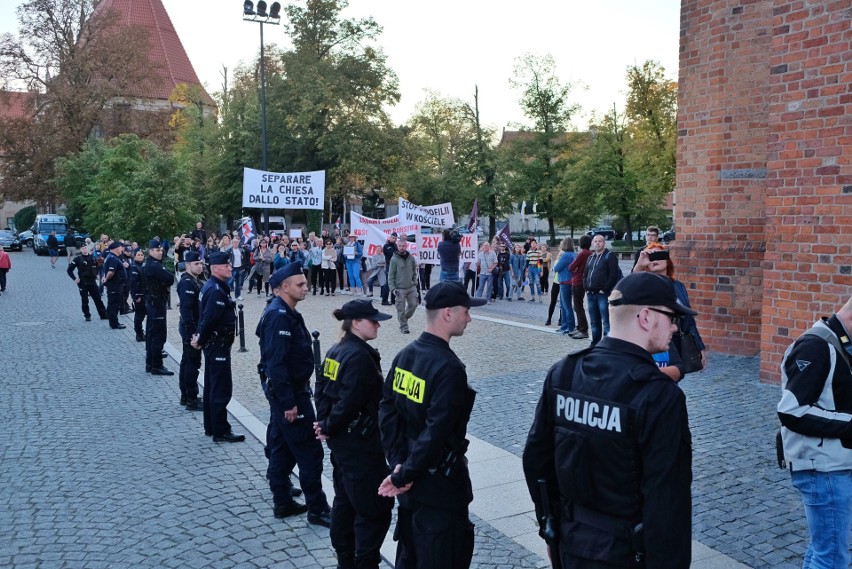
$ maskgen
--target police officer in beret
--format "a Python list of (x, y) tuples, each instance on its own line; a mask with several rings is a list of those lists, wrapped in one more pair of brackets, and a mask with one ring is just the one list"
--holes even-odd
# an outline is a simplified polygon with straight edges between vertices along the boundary
[(634, 273), (619, 281), (609, 297), (610, 331), (596, 346), (571, 354), (552, 367), (546, 378), (523, 455), (524, 474), (540, 520), (545, 512), (544, 497), (545, 492), (558, 530), (549, 544), (551, 558), (559, 557), (563, 568), (659, 567), (689, 569), (691, 560), (691, 440), (684, 394), (674, 381), (659, 369), (651, 354), (665, 351), (681, 317), (697, 313), (678, 302), (671, 280), (651, 272)]
[(295, 262), (275, 271), (269, 278), (274, 297), (265, 310), (256, 329), (261, 351), (260, 365), (262, 386), (270, 404), (271, 414), (267, 432), (267, 448), (269, 463), (267, 475), (273, 496), (273, 513), (278, 519), (302, 513), (306, 508), (293, 500), (290, 491), (289, 474), (298, 463), (301, 487), (305, 495), (309, 523), (330, 527), (330, 508), (321, 483), (324, 452), (320, 441), (316, 439), (313, 427), (316, 418), (311, 399), (310, 380), (314, 367), (311, 339), (302, 317), (295, 306), (307, 296), (308, 284), (300, 263)]
[(323, 375), (316, 380), (316, 401), (318, 422), (313, 425), (317, 437), (326, 442), (331, 452), (335, 496), (332, 504), (330, 538), (338, 560), (338, 568), (378, 568), (381, 562), (380, 550), (390, 524), (394, 499), (380, 496), (376, 490), (389, 471), (383, 453), (378, 426), (378, 408), (381, 400), (383, 379), (379, 353), (367, 343), (377, 337), (381, 321), (391, 319), (391, 315), (379, 313), (369, 300), (359, 299), (347, 303), (332, 313), (342, 324), (343, 337), (326, 354), (323, 367)]
[(187, 410), (196, 411), (203, 411), (202, 404), (198, 396), (199, 391), (197, 381), (201, 365), (202, 355), (201, 351), (191, 346), (192, 337), (196, 331), (199, 319), (199, 298), (202, 285), (200, 278), (204, 269), (198, 252), (190, 251), (184, 254), (185, 271), (182, 275), (177, 287), (180, 311), (179, 330), (182, 341), (182, 354), (179, 371), (180, 404), (185, 405)]
[(121, 251), (123, 245), (119, 241), (114, 241), (109, 246), (109, 251), (103, 265), (104, 273), (102, 281), (107, 290), (107, 312), (110, 328), (115, 329), (123, 329), (127, 327), (119, 322), (118, 317), (121, 308), (123, 304), (123, 290), (124, 284), (127, 280), (127, 272), (120, 257)]
[(154, 375), (172, 376), (174, 373), (163, 365), (163, 349), (167, 336), (166, 314), (170, 288), (174, 282), (174, 275), (165, 270), (162, 264), (163, 248), (159, 240), (153, 238), (149, 243), (148, 258), (144, 265), (143, 271), (145, 282), (145, 307), (147, 315), (146, 326), (146, 371)]
[(379, 488), (380, 496), (399, 497), (397, 567), (452, 569), (469, 567), (473, 554), (474, 534), (468, 511), (473, 495), (465, 454), (467, 447), (466, 430), (476, 394), (468, 385), (465, 366), (449, 346), (450, 339), (462, 335), (471, 319), (469, 309), (486, 303), (487, 299), (471, 298), (459, 282), (440, 282), (429, 290), (425, 296), (426, 330), (419, 338), (401, 350), (394, 360), (384, 383), (379, 415), (383, 447), (393, 472), (383, 480)]
[[(91, 298), (101, 319), (107, 319), (107, 311), (103, 304), (96, 283), (98, 276), (98, 266), (88, 247), (84, 244), (80, 249), (80, 254), (74, 257), (69, 264), (67, 269), (67, 273), (72, 280), (77, 284), (81, 298), (82, 311), (86, 321), (91, 321), (91, 316), (88, 299)], [(78, 275), (75, 278), (75, 269)]]
[(133, 259), (128, 267), (129, 283), (129, 288), (134, 314), (134, 329), (137, 342), (145, 342), (145, 334), (142, 326), (146, 316), (144, 297), (145, 288), (143, 275), (145, 255), (141, 248), (137, 248), (133, 254)]
[(243, 442), (246, 435), (234, 433), (227, 419), (227, 407), (232, 395), (231, 348), (234, 342), (236, 323), (236, 303), (230, 296), (230, 289), (227, 283), (232, 271), (227, 253), (215, 252), (208, 256), (211, 275), (200, 291), (199, 310), (200, 317), (195, 333), (192, 337), (191, 346), (197, 349), (203, 349), (205, 365), (203, 398), (204, 424), (205, 434), (213, 437), (214, 442)]

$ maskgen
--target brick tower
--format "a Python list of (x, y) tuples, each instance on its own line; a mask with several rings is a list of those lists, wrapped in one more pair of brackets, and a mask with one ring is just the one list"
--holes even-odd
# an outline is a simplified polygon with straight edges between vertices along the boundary
[(784, 349), (820, 315), (830, 315), (852, 295), (852, 74), (852, 9), (849, 0), (683, 0), (681, 10), (678, 158), (675, 218), (678, 235), (674, 252), (680, 277), (687, 285), (693, 303), (701, 313), (699, 325), (706, 343), (717, 352), (761, 356), (760, 372), (762, 381), (780, 381), (778, 368)]

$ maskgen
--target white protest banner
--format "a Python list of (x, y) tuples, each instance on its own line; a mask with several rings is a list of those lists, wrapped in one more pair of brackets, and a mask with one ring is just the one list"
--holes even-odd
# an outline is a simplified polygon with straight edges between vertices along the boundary
[(385, 244), (389, 235), (394, 232), (398, 234), (419, 234), (419, 224), (403, 223), (398, 216), (382, 219), (369, 218), (352, 211), (351, 216), (351, 234), (355, 235), (357, 240), (364, 240), (364, 255), (371, 256)]
[(466, 234), (461, 236), (460, 246), (461, 244), (460, 265), (469, 262), (475, 262), (478, 251), (478, 242), (476, 234)]
[(442, 236), (439, 234), (420, 234), (418, 237), (419, 264), (427, 264), (436, 265), (440, 264), (437, 253), (438, 244), (442, 242)]
[(243, 193), (242, 208), (263, 208), (282, 209), (287, 208), (324, 210), (325, 178), (325, 171), (293, 173), (278, 173), (244, 168)]
[(452, 228), (454, 224), (455, 220), (453, 213), (452, 206), (450, 202), (429, 206), (420, 206), (399, 197), (399, 216), (403, 222), (410, 223), (417, 223), (422, 226), (427, 226), (447, 228)]

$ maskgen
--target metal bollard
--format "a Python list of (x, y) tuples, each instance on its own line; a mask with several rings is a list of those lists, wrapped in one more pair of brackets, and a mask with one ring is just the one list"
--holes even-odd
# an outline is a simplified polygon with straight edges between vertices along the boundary
[(239, 303), (238, 308), (239, 311), (238, 316), (238, 328), (240, 344), (239, 352), (246, 352), (248, 351), (245, 346), (245, 334), (244, 313), (243, 311), (244, 305)]
[(318, 330), (314, 330), (311, 334), (313, 338), (312, 346), (313, 350), (314, 361), (315, 371), (315, 380), (322, 376), (323, 368), (321, 350), (319, 339), (320, 334)]

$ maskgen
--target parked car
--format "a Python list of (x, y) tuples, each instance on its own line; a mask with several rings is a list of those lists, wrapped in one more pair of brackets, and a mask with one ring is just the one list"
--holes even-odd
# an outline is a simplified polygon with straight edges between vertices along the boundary
[(660, 241), (667, 244), (675, 240), (676, 237), (675, 232), (675, 228), (671, 228), (671, 229), (663, 233), (660, 237)]
[(610, 227), (597, 227), (589, 230), (586, 234), (592, 237), (598, 235), (602, 235), (605, 240), (619, 240), (623, 238), (624, 234), (623, 232), (617, 231)]
[(23, 246), (32, 247), (33, 245), (33, 234), (31, 230), (26, 230), (18, 234), (18, 238)]
[(2, 230), (0, 233), (0, 246), (6, 251), (22, 251), (22, 245), (17, 235), (13, 232), (9, 230)]

